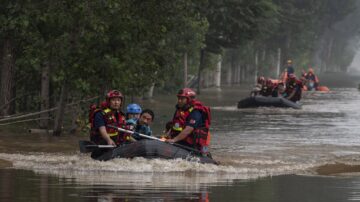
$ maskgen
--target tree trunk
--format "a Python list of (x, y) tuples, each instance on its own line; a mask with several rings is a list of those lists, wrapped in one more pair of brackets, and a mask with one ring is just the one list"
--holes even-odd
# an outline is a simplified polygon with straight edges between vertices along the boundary
[(266, 59), (266, 49), (264, 48), (262, 52), (262, 59), (261, 57), (262, 63), (265, 63)]
[(107, 75), (109, 71), (107, 65), (102, 65), (100, 72), (99, 78), (104, 78), (100, 80), (100, 87), (99, 85), (98, 91), (99, 99), (97, 101), (98, 106), (102, 100), (105, 96), (105, 95), (110, 88), (109, 83), (112, 83), (108, 81), (108, 79)]
[(234, 66), (231, 66), (231, 84), (236, 84), (236, 65), (232, 65)]
[(204, 58), (205, 50), (203, 49), (201, 49), (200, 56), (200, 62), (198, 70), (198, 81), (197, 90), (197, 94), (200, 95), (201, 81), (201, 73), (203, 68)]
[(252, 71), (248, 71), (251, 69), (249, 64), (247, 64), (242, 66), (243, 70), (243, 81), (246, 82), (252, 82), (248, 80), (250, 79), (248, 78), (251, 78), (250, 72)]
[(229, 65), (231, 66), (227, 68), (226, 77), (226, 84), (229, 86), (231, 86), (232, 82), (231, 76), (232, 74), (232, 65)]
[(62, 131), (63, 122), (65, 110), (67, 97), (68, 95), (68, 91), (67, 82), (65, 81), (62, 87), (60, 95), (60, 99), (58, 104), (58, 108), (54, 124), (54, 131), (53, 135), (56, 136), (60, 136)]
[(235, 66), (236, 70), (236, 76), (235, 74), (236, 81), (235, 79), (236, 84), (240, 84), (241, 82), (241, 71), (240, 73), (241, 69), (241, 65), (239, 64)]
[[(49, 76), (50, 68), (50, 64), (49, 62), (45, 62), (42, 67), (41, 87), (41, 107), (40, 105), (41, 111), (43, 111), (49, 109), (50, 102), (49, 99), (49, 87), (50, 83)], [(39, 125), (41, 129), (47, 129), (48, 127), (49, 117), (49, 113), (47, 112), (45, 113), (40, 114), (40, 121)]]
[(246, 74), (248, 74), (248, 65), (243, 64), (243, 65), (240, 66), (241, 82), (244, 83), (248, 82), (248, 78), (251, 76)]
[[(17, 96), (16, 91), (16, 87), (15, 83), (16, 85), (15, 76), (13, 72), (13, 79), (12, 84), (11, 97), (12, 97), (10, 101), (9, 102), (9, 114), (15, 114), (16, 112), (16, 99), (17, 101), (16, 94)], [(16, 71), (15, 69), (14, 72)], [(15, 61), (13, 62), (15, 63)], [(15, 64), (14, 65), (15, 68)]]
[(334, 39), (332, 36), (329, 40), (329, 41), (327, 45), (326, 53), (325, 66), (323, 70), (325, 72), (330, 69), (331, 58), (333, 45), (334, 43)]
[(232, 70), (234, 70), (233, 66), (235, 65), (235, 53), (233, 53), (231, 57), (231, 60), (230, 65), (227, 72), (227, 78), (226, 76), (227, 84), (230, 86), (232, 86), (233, 82), (233, 75), (234, 71)]
[(204, 79), (203, 83), (203, 87), (205, 88), (208, 88), (209, 86), (209, 79), (210, 81), (209, 76), (209, 71), (206, 71), (206, 70), (202, 72), (203, 76), (203, 81)]
[(259, 69), (258, 70), (262, 75), (269, 72), (270, 70), (271, 72), (271, 68), (270, 63), (267, 63), (267, 65), (264, 64), (266, 64), (267, 54), (266, 48), (264, 47), (261, 54), (261, 61), (259, 65), (258, 66)]
[(80, 131), (80, 127), (81, 125), (79, 120), (81, 119), (79, 119), (81, 112), (81, 108), (80, 104), (78, 105), (76, 105), (71, 108), (71, 113), (72, 111), (71, 116), (72, 116), (71, 119), (72, 121), (71, 122), (72, 124), (69, 132), (71, 133), (69, 134), (75, 134), (79, 132)]
[(258, 83), (257, 82), (257, 77), (259, 76), (258, 73), (258, 51), (256, 51), (255, 54), (255, 69), (254, 80), (254, 84)]
[(10, 115), (8, 114), (14, 113), (15, 110), (14, 106), (10, 106), (15, 104), (15, 102), (10, 103), (10, 102), (14, 96), (14, 92), (13, 89), (14, 85), (15, 63), (15, 50), (14, 45), (11, 39), (8, 39), (10, 38), (4, 40), (2, 52), (1, 82), (0, 95), (0, 106), (4, 107), (0, 110), (0, 114), (3, 116)]
[(144, 94), (143, 99), (146, 99), (144, 100), (148, 99), (152, 99), (153, 98), (153, 94), (155, 85), (155, 83), (152, 83), (152, 84), (147, 92)]
[(277, 72), (276, 70), (277, 75), (276, 73), (277, 77), (275, 78), (279, 78), (280, 76), (281, 61), (281, 48), (278, 48), (277, 55), (277, 64), (276, 62), (277, 66)]
[(215, 73), (215, 87), (220, 90), (221, 88), (221, 75), (222, 59), (220, 55), (219, 60), (220, 61), (218, 61)]
[(240, 67), (241, 65), (240, 64), (236, 64), (235, 69), (235, 83), (238, 84), (241, 82)]
[(292, 58), (289, 58), (292, 56), (289, 54), (291, 45), (291, 37), (289, 32), (286, 37), (285, 46), (285, 51), (283, 51), (283, 56), (284, 56), (283, 60), (285, 61)]
[(188, 69), (188, 64), (187, 51), (186, 53), (185, 51), (183, 60), (184, 64), (184, 83), (183, 85), (185, 89), (187, 87), (187, 83)]
[(238, 70), (239, 84), (243, 83), (245, 79), (244, 74), (244, 66), (246, 65), (238, 64)]

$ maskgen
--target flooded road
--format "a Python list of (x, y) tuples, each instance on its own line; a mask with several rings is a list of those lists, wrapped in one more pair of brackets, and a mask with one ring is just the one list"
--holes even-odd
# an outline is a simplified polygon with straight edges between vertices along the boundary
[[(179, 160), (116, 159), (108, 162), (93, 161), (87, 154), (80, 154), (77, 149), (77, 140), (85, 137), (65, 136), (58, 138), (36, 135), (1, 136), (0, 147), (0, 179), (0, 201), (121, 201), (125, 200), (162, 201), (188, 200), (193, 201), (318, 201), (347, 201), (360, 200), (360, 167), (360, 126), (360, 92), (354, 88), (334, 88), (330, 93), (306, 92), (302, 100), (302, 110), (272, 108), (236, 109), (237, 101), (247, 96), (249, 87), (228, 88), (221, 91), (211, 90), (204, 90), (199, 98), (212, 108), (212, 153), (214, 158), (220, 162), (221, 166), (207, 165)], [(143, 101), (141, 105), (151, 108), (156, 112), (153, 129), (155, 134), (160, 134), (165, 123), (171, 118), (176, 100), (175, 96), (166, 96), (153, 101)], [(338, 174), (335, 176), (319, 176), (316, 170), (323, 174)]]

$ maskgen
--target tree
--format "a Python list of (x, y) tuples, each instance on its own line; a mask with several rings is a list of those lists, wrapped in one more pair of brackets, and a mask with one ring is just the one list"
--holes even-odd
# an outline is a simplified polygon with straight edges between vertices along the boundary
[(276, 14), (277, 7), (269, 0), (258, 0), (252, 1), (248, 0), (244, 1), (224, 0), (218, 1), (214, 0), (210, 0), (206, 8), (201, 9), (202, 14), (206, 17), (209, 23), (209, 31), (206, 33), (205, 40), (206, 47), (201, 50), (201, 53), (198, 77), (198, 94), (200, 91), (201, 72), (203, 68), (205, 51), (217, 54), (221, 54), (224, 48), (237, 48), (249, 41), (254, 39), (264, 31), (264, 25), (272, 25), (268, 22), (275, 22), (274, 18)]

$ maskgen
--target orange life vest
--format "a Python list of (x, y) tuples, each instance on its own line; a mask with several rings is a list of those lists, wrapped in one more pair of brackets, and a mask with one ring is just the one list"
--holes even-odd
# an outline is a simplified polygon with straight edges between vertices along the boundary
[(208, 146), (210, 143), (210, 134), (209, 130), (211, 121), (211, 117), (210, 108), (206, 106), (205, 106), (200, 102), (196, 100), (193, 100), (190, 105), (187, 106), (182, 109), (178, 108), (175, 113), (172, 122), (172, 127), (170, 133), (170, 134), (172, 138), (178, 135), (186, 126), (186, 120), (192, 111), (197, 110), (201, 112), (203, 119), (203, 126), (198, 128), (195, 128), (191, 134), (189, 134), (185, 140), (188, 144), (193, 145), (195, 147)]
[(112, 110), (109, 108), (99, 108), (92, 106), (90, 108), (89, 118), (90, 126), (90, 139), (96, 143), (100, 143), (99, 142), (102, 138), (98, 129), (94, 127), (94, 120), (95, 114), (100, 113), (102, 113), (106, 126), (106, 131), (110, 138), (114, 140), (114, 142), (118, 145), (123, 143), (129, 140), (129, 134), (119, 133), (116, 129), (108, 127), (107, 126), (107, 125), (111, 125), (122, 128), (126, 125), (124, 113), (120, 111), (116, 113)]

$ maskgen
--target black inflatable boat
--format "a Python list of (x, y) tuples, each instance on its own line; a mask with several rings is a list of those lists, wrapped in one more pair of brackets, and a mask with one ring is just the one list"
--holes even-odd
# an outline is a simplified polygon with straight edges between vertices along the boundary
[(101, 149), (93, 151), (92, 158), (97, 160), (106, 161), (115, 158), (127, 158), (142, 157), (152, 159), (152, 158), (173, 159), (179, 158), (184, 159), (191, 161), (193, 160), (202, 163), (219, 164), (209, 156), (204, 156), (200, 154), (193, 151), (190, 151), (175, 145), (155, 140), (145, 139), (128, 144), (121, 145), (113, 149)]
[(300, 105), (289, 100), (285, 98), (279, 97), (272, 97), (256, 96), (252, 96), (239, 101), (237, 107), (240, 108), (246, 108), (265, 107), (285, 107), (297, 109), (301, 109), (301, 105)]

